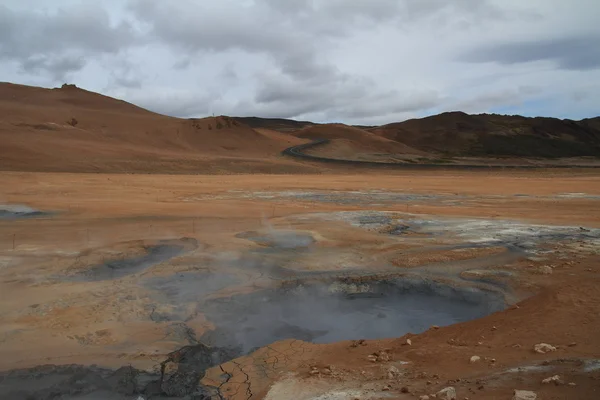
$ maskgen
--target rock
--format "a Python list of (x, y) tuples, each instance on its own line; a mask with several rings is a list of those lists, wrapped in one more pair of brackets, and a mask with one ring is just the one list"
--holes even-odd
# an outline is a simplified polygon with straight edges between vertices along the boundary
[(390, 366), (387, 372), (388, 379), (396, 379), (400, 377), (401, 375), (401, 373), (399, 369), (394, 366)]
[(565, 383), (561, 380), (559, 375), (555, 375), (553, 376), (542, 380), (543, 385), (544, 384), (553, 383), (556, 385), (561, 385)]
[(537, 395), (535, 392), (523, 390), (514, 390), (514, 393), (513, 400), (535, 400), (537, 399)]
[(182, 397), (192, 392), (197, 385), (200, 379), (200, 374), (193, 371), (189, 372), (177, 372), (164, 381), (161, 386), (162, 391), (167, 395), (173, 397)]
[(410, 392), (408, 387), (404, 386), (401, 389), (401, 393), (408, 393)]
[(432, 325), (431, 328), (435, 330), (439, 329), (440, 327), (436, 325)]
[(577, 386), (576, 383), (572, 382), (570, 382), (569, 381), (568, 386)]
[(534, 346), (534, 351), (537, 353), (544, 354), (550, 352), (556, 351), (556, 347), (546, 343), (539, 343)]
[(377, 358), (377, 361), (389, 361), (390, 359), (390, 355), (385, 351), (380, 351), (376, 354)]
[(447, 387), (441, 390), (436, 394), (437, 398), (439, 398), (443, 400), (456, 400), (456, 391), (454, 387)]
[(575, 342), (573, 342), (568, 345), (569, 347), (573, 347), (577, 345), (577, 343)]
[(427, 395), (423, 395), (419, 397), (419, 400), (428, 400), (431, 398)]
[(376, 362), (377, 360), (377, 356), (372, 354), (373, 355), (369, 355), (368, 354), (367, 359), (372, 362)]
[(479, 362), (481, 359), (481, 357), (475, 355), (470, 358), (470, 362), (473, 363)]
[(407, 339), (406, 342), (406, 344), (410, 346), (411, 344), (412, 346), (412, 342), (411, 339)]

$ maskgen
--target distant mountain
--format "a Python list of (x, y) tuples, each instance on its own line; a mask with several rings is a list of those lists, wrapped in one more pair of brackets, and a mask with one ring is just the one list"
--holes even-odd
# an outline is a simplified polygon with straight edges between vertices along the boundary
[(123, 101), (68, 85), (53, 90), (0, 82), (0, 170), (38, 171), (179, 173), (300, 173), (320, 172), (333, 167), (314, 161), (282, 157), (282, 151), (289, 147), (306, 144), (316, 139), (328, 139), (319, 146), (304, 147), (305, 153), (323, 158), (391, 163), (436, 164), (508, 162), (507, 158), (516, 158), (535, 163), (536, 158), (561, 158), (587, 156), (600, 157), (600, 117), (578, 121), (483, 114), (475, 115), (453, 112), (374, 127), (337, 124), (321, 124), (287, 119), (225, 116), (184, 119), (160, 115)]
[(531, 118), (519, 116), (510, 116), (491, 114), (470, 115), (462, 112), (450, 112), (424, 118), (389, 124), (369, 129), (374, 134), (424, 151), (453, 156), (478, 156), (483, 157), (496, 156), (537, 157), (555, 157), (600, 156), (600, 117), (576, 121), (551, 118)]
[(298, 121), (290, 119), (272, 118), (248, 117), (235, 117), (236, 120), (253, 128), (259, 128), (275, 130), (281, 132), (290, 132), (310, 126), (316, 125), (315, 123), (307, 121)]

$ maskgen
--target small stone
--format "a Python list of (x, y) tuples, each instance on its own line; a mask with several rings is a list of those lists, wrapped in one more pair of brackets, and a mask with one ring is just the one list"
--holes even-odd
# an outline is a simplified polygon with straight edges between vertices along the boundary
[(456, 391), (454, 387), (447, 387), (437, 392), (437, 397), (444, 400), (456, 400)]
[(479, 362), (481, 359), (481, 357), (475, 355), (470, 358), (470, 362), (473, 363)]
[(381, 390), (385, 391), (389, 391), (390, 390), (390, 386), (389, 385), (382, 388), (384, 389)]
[(389, 355), (386, 351), (380, 351), (376, 356), (377, 361), (388, 361), (390, 360), (390, 356)]
[(494, 326), (490, 329), (493, 331), (497, 330), (497, 328), (498, 327)]
[(569, 381), (568, 386), (577, 386), (576, 383), (572, 382), (570, 382)]
[(408, 387), (404, 386), (403, 386), (400, 391), (402, 392), (400, 393), (408, 393), (410, 392)]
[(577, 345), (577, 343), (575, 342), (573, 342), (568, 345), (569, 347), (573, 347)]
[(431, 328), (435, 330), (439, 329), (440, 327), (436, 325), (432, 325)]
[(394, 366), (390, 366), (387, 372), (388, 379), (397, 379), (401, 374), (400, 370)]
[(560, 385), (564, 384), (560, 378), (560, 376), (559, 375), (555, 375), (553, 376), (542, 380), (543, 385), (544, 384), (553, 383), (556, 385)]
[(406, 342), (407, 345), (411, 346), (412, 344), (412, 343), (411, 339), (407, 339)]
[(523, 390), (514, 390), (514, 395), (512, 400), (535, 400), (537, 399), (537, 395), (535, 392)]
[(372, 354), (373, 355), (368, 355), (367, 358), (370, 362), (376, 362), (378, 357), (377, 356)]
[(537, 353), (544, 354), (550, 352), (556, 351), (556, 347), (546, 343), (539, 343), (534, 346), (534, 351)]
[(428, 400), (431, 398), (427, 395), (423, 395), (419, 397), (419, 400)]

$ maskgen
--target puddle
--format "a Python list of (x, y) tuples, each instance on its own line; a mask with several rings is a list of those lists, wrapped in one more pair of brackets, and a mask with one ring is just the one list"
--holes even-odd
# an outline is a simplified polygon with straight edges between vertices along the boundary
[(140, 256), (128, 258), (110, 260), (100, 264), (94, 265), (71, 276), (69, 278), (78, 281), (97, 281), (118, 279), (127, 276), (135, 274), (175, 257), (189, 250), (190, 247), (197, 248), (197, 243), (195, 239), (185, 238), (178, 240), (162, 240), (157, 245), (147, 246), (144, 248), (147, 253)]
[(504, 303), (501, 296), (473, 288), (455, 288), (426, 280), (393, 278), (364, 283), (353, 283), (350, 279), (334, 281), (328, 284), (301, 284), (208, 301), (199, 307), (217, 329), (204, 335), (201, 342), (220, 347), (237, 349), (242, 354), (282, 339), (296, 339), (318, 343), (326, 343), (356, 339), (376, 339), (398, 337), (409, 332), (416, 333), (423, 332), (433, 325), (443, 326), (479, 318), (504, 308)]
[(0, 205), (0, 220), (4, 219), (6, 220), (21, 219), (32, 218), (48, 216), (52, 213), (40, 211), (24, 205)]

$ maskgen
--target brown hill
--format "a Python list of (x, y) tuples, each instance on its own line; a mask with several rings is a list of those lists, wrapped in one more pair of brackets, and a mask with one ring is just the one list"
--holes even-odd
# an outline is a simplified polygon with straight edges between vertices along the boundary
[(128, 103), (68, 85), (55, 89), (47, 89), (4, 83), (0, 83), (0, 170), (103, 172), (179, 172), (202, 173), (235, 172), (284, 172), (307, 171), (316, 169), (282, 157), (280, 153), (284, 148), (305, 142), (298, 138), (278, 132), (265, 130), (259, 131), (228, 117), (215, 117), (200, 119), (179, 119), (153, 113)]
[(379, 136), (411, 146), (421, 150), (454, 156), (506, 156), (529, 157), (559, 157), (600, 156), (600, 118), (587, 119), (581, 121), (563, 120), (552, 118), (530, 118), (519, 116), (508, 116), (491, 114), (471, 115), (460, 112), (450, 112), (434, 116), (390, 124), (370, 129), (369, 131)]
[(395, 162), (404, 159), (410, 159), (425, 155), (425, 152), (410, 147), (402, 143), (384, 138), (362, 129), (355, 127), (342, 124), (321, 124), (308, 127), (291, 133), (293, 135), (300, 138), (315, 140), (318, 139), (327, 139), (331, 141), (325, 146), (320, 146), (306, 150), (306, 153), (323, 157), (354, 160)]

